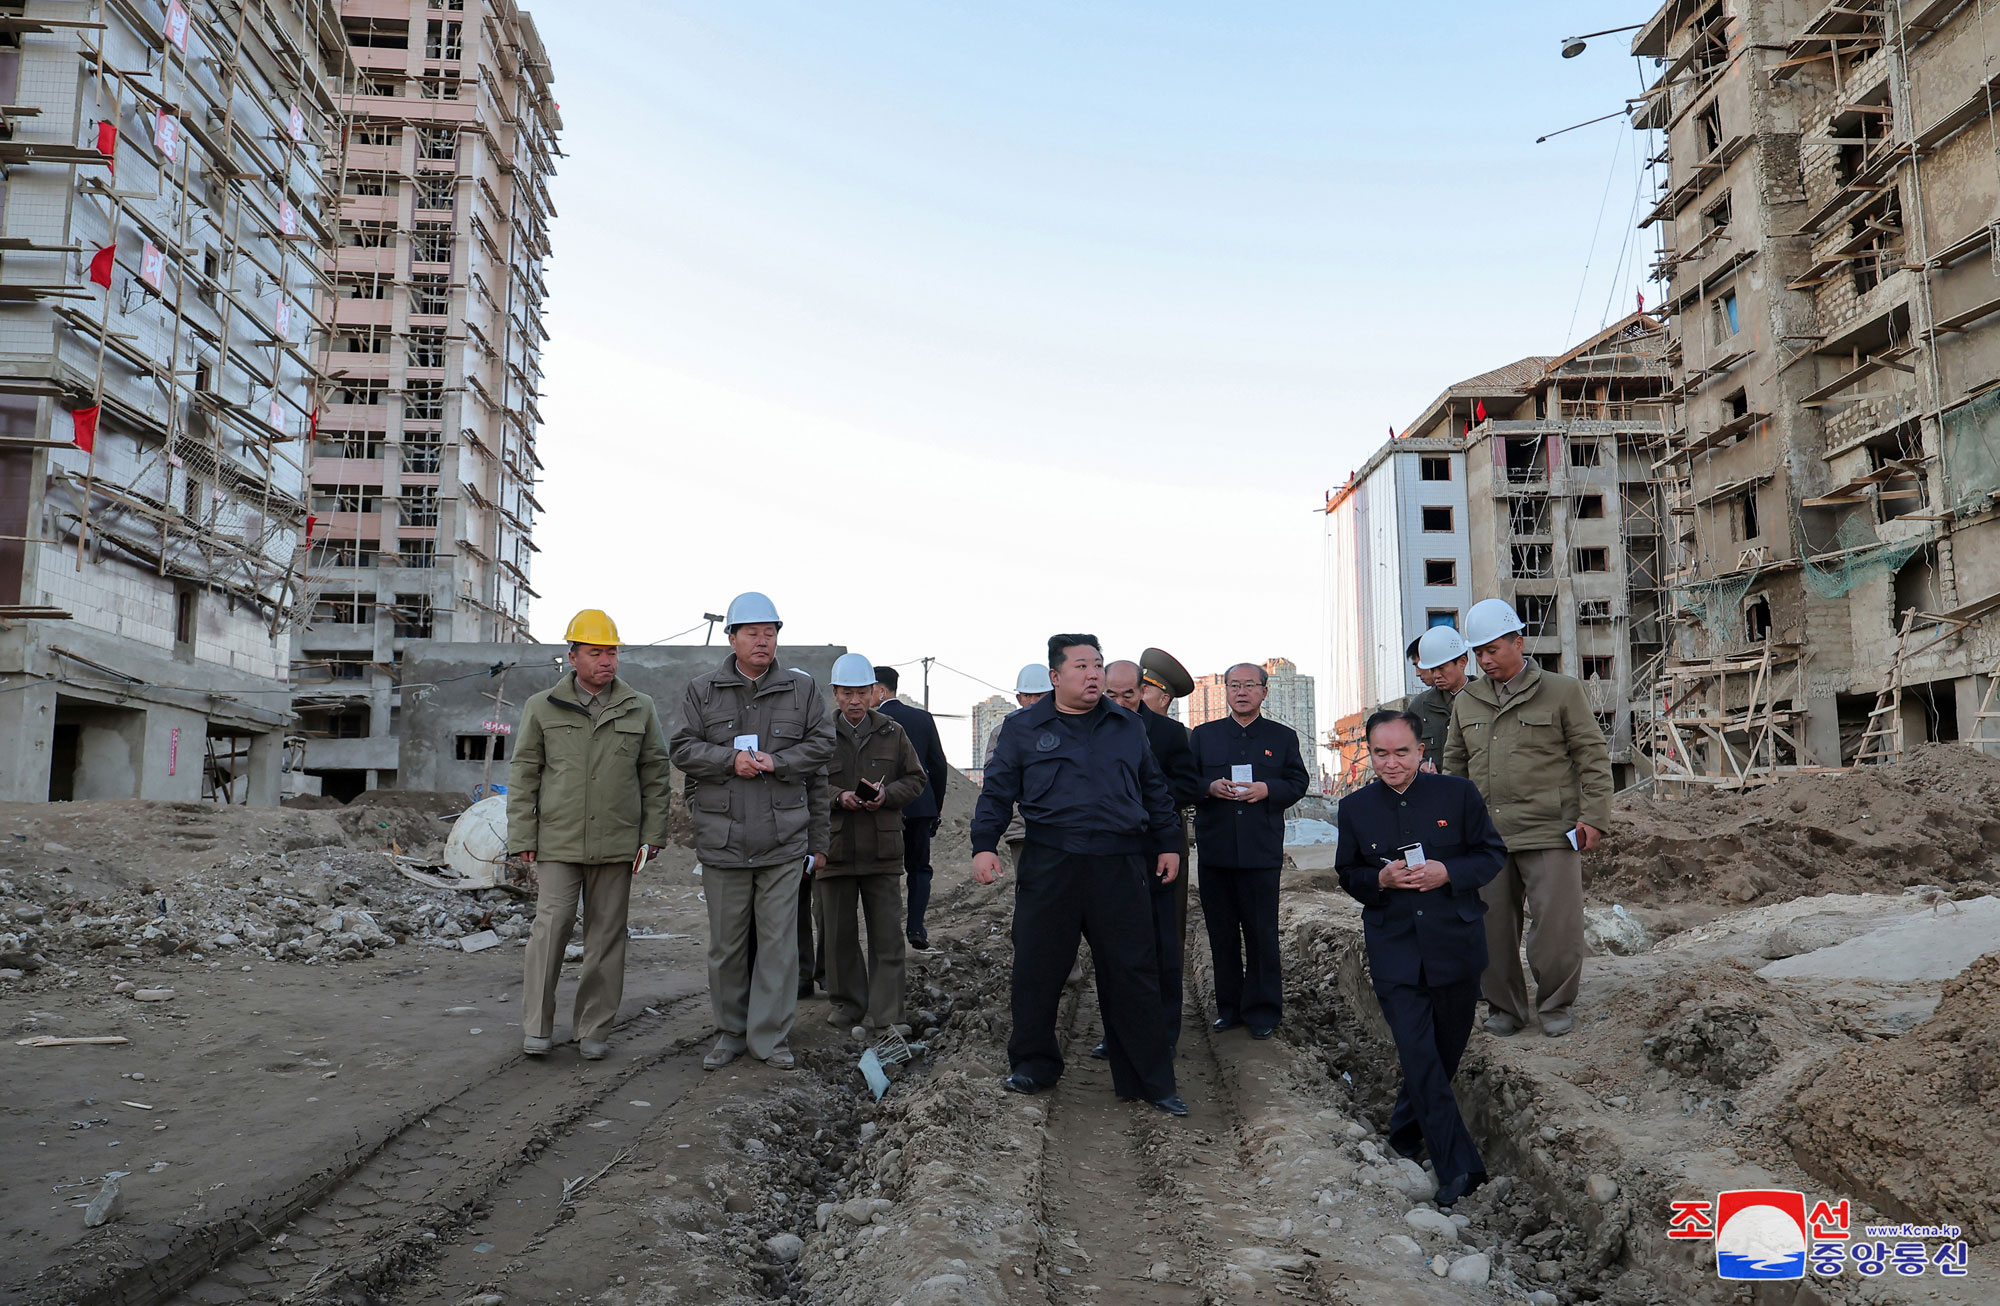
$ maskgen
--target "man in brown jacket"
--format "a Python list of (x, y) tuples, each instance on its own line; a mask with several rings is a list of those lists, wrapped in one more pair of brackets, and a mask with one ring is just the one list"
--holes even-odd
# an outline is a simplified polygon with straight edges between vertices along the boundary
[[(899, 724), (871, 707), (875, 682), (874, 668), (863, 655), (848, 653), (836, 660), (832, 675), (836, 744), (827, 772), (827, 787), (832, 796), (828, 862), (816, 875), (814, 891), (822, 928), (831, 1024), (881, 1029), (903, 1025), (905, 951), (902, 880), (905, 869), (901, 810), (926, 790), (929, 780), (916, 749)], [(857, 904), (866, 922), (868, 946), (864, 957), (857, 926)]]
[[(1475, 782), (1508, 849), (1502, 872), (1483, 887), (1489, 960), (1481, 985), (1490, 1012), (1482, 1027), (1499, 1036), (1512, 1035), (1537, 1015), (1546, 1036), (1568, 1035), (1575, 1025), (1570, 1009), (1579, 989), (1584, 950), (1581, 854), (1594, 849), (1608, 826), (1613, 785), (1607, 745), (1579, 680), (1543, 669), (1525, 653), (1521, 618), (1506, 601), (1490, 598), (1472, 606), (1465, 635), (1483, 674), (1454, 699), (1442, 769)], [(1531, 1011), (1520, 965), (1524, 905), (1532, 919), (1525, 945), (1538, 992)]]
[[(709, 918), (708, 968), (719, 1039), (702, 1063), (707, 1070), (724, 1067), (746, 1050), (774, 1068), (791, 1069), (796, 1061), (787, 1044), (798, 997), (798, 910), (810, 858), (825, 842), (816, 836), (813, 785), (834, 751), (833, 726), (817, 685), (809, 674), (776, 666), (779, 617), (768, 597), (746, 592), (729, 605), (725, 631), (732, 652), (717, 669), (690, 682), (671, 743), (672, 763), (685, 775)], [(754, 974), (749, 941), (753, 927), (756, 935)]]
[(608, 1054), (608, 1033), (622, 999), (630, 890), (633, 877), (665, 844), (668, 801), (667, 754), (653, 700), (618, 678), (618, 633), (607, 613), (585, 609), (568, 626), (570, 672), (525, 703), (509, 775), (507, 839), (510, 852), (534, 866), (538, 885), (537, 908), (524, 960), (523, 1052), (545, 1057), (552, 1049), (557, 983), (581, 897), (584, 952), (574, 1004), (573, 1028), (583, 1059), (600, 1060)]

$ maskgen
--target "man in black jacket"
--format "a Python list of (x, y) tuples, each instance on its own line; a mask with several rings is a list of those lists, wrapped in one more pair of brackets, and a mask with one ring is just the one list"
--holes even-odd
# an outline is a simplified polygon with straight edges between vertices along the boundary
[(1018, 802), (1025, 821), (1026, 839), (1018, 866), (1013, 930), (1011, 1070), (1003, 1085), (1012, 1092), (1033, 1093), (1056, 1083), (1065, 1065), (1055, 1031), (1060, 998), (1082, 934), (1089, 939), (1096, 967), (1114, 1089), (1122, 1099), (1144, 1099), (1172, 1115), (1188, 1111), (1175, 1089), (1173, 1062), (1163, 1028), (1149, 898), (1151, 880), (1170, 883), (1180, 872), (1179, 839), (1171, 796), (1138, 717), (1102, 697), (1102, 661), (1094, 635), (1055, 635), (1048, 640), (1053, 694), (1005, 719), (985, 775), (972, 827), (975, 879), (992, 885), (1003, 872), (996, 850)]
[(1260, 715), (1269, 679), (1264, 667), (1242, 662), (1225, 673), (1225, 691), (1231, 715), (1195, 727), (1190, 738), (1205, 789), (1196, 807), (1196, 832), (1201, 868), (1199, 889), (1212, 951), (1218, 1012), (1212, 1027), (1219, 1032), (1247, 1024), (1253, 1038), (1268, 1039), (1282, 1017), (1282, 983), (1279, 952), (1278, 897), (1284, 838), (1284, 812), (1304, 797), (1310, 781), (1295, 730)]
[[(1183, 724), (1150, 708), (1141, 696), (1142, 670), (1138, 662), (1120, 661), (1105, 666), (1105, 695), (1140, 716), (1150, 745), (1168, 785), (1180, 831), (1178, 847), (1184, 869), (1187, 863), (1186, 823), (1182, 813), (1197, 801), (1203, 788), (1191, 748), (1189, 731)], [(1170, 1048), (1176, 1051), (1182, 1019), (1184, 990), (1181, 918), (1185, 912), (1185, 871), (1170, 884), (1154, 883), (1151, 898), (1163, 1013), (1166, 1018)], [(1105, 1056), (1105, 1045), (1101, 1042), (1091, 1055)]]
[(1381, 711), (1368, 718), (1366, 739), (1377, 779), (1340, 801), (1336, 866), (1345, 890), (1360, 902), (1371, 981), (1397, 1046), (1404, 1081), (1388, 1125), (1388, 1141), (1399, 1154), (1414, 1159), (1427, 1147), (1439, 1180), (1436, 1203), (1447, 1208), (1486, 1179), (1484, 1164), (1463, 1122), (1450, 1084), (1470, 1035), (1487, 949), (1482, 888), (1497, 875), (1508, 853), (1474, 784), (1462, 778), (1422, 771), (1421, 720), (1409, 712)]
[(907, 940), (911, 948), (921, 951), (928, 949), (926, 914), (933, 878), (931, 843), (938, 830), (950, 771), (934, 719), (927, 710), (903, 703), (897, 696), (899, 674), (895, 667), (879, 666), (873, 668), (876, 679), (877, 709), (901, 726), (916, 750), (929, 781), (926, 791), (903, 810), (904, 861), (907, 884)]

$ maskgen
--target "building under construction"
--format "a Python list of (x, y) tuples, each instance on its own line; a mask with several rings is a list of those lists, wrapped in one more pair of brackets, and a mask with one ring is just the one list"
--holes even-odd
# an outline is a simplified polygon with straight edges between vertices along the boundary
[(1887, 760), (1915, 741), (2000, 735), (1986, 715), (2000, 636), (2000, 532), (1993, 503), (2000, 486), (2000, 154), (1994, 146), (2000, 18), (1989, 5), (1933, 0), (1839, 0), (1822, 4), (1675, 1), (1660, 8), (1634, 39), (1634, 53), (1660, 61), (1660, 74), (1634, 114), (1637, 128), (1665, 133), (1665, 179), (1644, 224), (1657, 232), (1681, 422), (1671, 436), (1660, 475), (1670, 494), (1667, 584), (1674, 627), (1647, 750), (1664, 788), (1755, 783), (1784, 772)]
[(292, 646), (305, 771), (337, 797), (395, 782), (399, 763), (400, 661), (406, 641), (512, 642), (526, 640), (539, 458), (543, 277), (553, 211), (548, 194), (560, 125), (550, 65), (531, 17), (507, 0), (342, 0), (339, 21), (358, 76), (339, 106), (349, 122), (346, 149), (328, 176), (340, 195), (334, 248), (326, 255), (320, 311), (329, 325), (321, 358), (331, 389), (310, 454), (311, 504), (317, 522), (311, 564), (325, 583)]
[(290, 708), (284, 640), (309, 593), (305, 571), (305, 444), (320, 396), (314, 361), (328, 142), (338, 140), (336, 87), (349, 67), (335, 9), (324, 0), (12, 5), (0, 24), (0, 158), (4, 171), (4, 237), (0, 237), (0, 799), (209, 798), (275, 801)]
[(1472, 602), (1497, 596), (1511, 602), (1524, 620), (1527, 651), (1545, 668), (1581, 678), (1608, 743), (1618, 783), (1631, 784), (1646, 772), (1635, 740), (1648, 732), (1650, 692), (1663, 655), (1662, 607), (1664, 491), (1657, 465), (1673, 422), (1666, 333), (1659, 320), (1636, 312), (1559, 356), (1531, 356), (1448, 387), (1326, 501), (1331, 638), (1338, 792), (1368, 778), (1360, 725), (1370, 711), (1404, 703), (1420, 689), (1405, 651), (1431, 625), (1460, 626)]

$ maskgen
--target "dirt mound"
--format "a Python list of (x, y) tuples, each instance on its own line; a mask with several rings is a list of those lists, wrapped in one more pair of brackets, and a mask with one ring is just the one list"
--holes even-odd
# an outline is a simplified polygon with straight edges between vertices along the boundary
[(1950, 885), (2000, 882), (2000, 760), (1952, 743), (1917, 748), (1896, 766), (1872, 767), (1843, 774), (1794, 776), (1750, 792), (1702, 792), (1683, 798), (1622, 797), (1616, 807), (1614, 829), (1603, 850), (1587, 859), (1588, 884), (1593, 898), (1630, 904), (1702, 902), (1716, 905), (1783, 901), (1816, 894), (1890, 891), (1916, 884)]
[(1786, 1137), (1800, 1163), (1815, 1176), (1908, 1221), (1957, 1223), (1981, 1243), (2000, 1237), (2000, 1152), (1992, 1147), (1992, 1122), (2000, 1112), (2000, 952), (1987, 954), (1944, 987), (1941, 1003), (1933, 1017), (1905, 1036), (1851, 1051), (1800, 1081)]

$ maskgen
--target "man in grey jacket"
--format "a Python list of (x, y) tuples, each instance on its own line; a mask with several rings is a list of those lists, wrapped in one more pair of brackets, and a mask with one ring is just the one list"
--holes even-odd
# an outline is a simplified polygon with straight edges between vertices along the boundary
[(791, 1068), (795, 1063), (787, 1041), (796, 1009), (799, 959), (797, 927), (802, 883), (814, 850), (826, 848), (825, 816), (812, 791), (835, 748), (834, 724), (817, 685), (808, 674), (775, 666), (781, 621), (771, 600), (755, 592), (740, 595), (729, 605), (725, 630), (732, 652), (716, 670), (689, 683), (671, 748), (673, 764), (688, 777), (687, 792), (704, 879), (710, 929), (708, 969), (719, 1039), (702, 1064), (713, 1071), (747, 1051), (775, 1068)]

